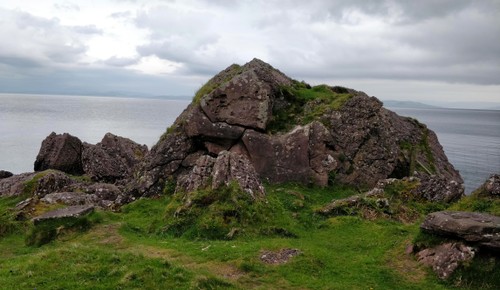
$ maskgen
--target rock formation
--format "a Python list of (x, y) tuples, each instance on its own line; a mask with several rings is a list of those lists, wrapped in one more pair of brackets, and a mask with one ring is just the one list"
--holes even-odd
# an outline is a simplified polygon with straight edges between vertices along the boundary
[[(434, 133), (424, 125), (413, 119), (401, 117), (383, 107), (380, 101), (361, 92), (340, 87), (319, 86), (315, 87), (293, 80), (264, 62), (255, 59), (242, 66), (232, 65), (212, 78), (197, 93), (191, 105), (184, 111), (145, 157), (128, 188), (134, 196), (155, 195), (162, 192), (166, 182), (172, 177), (179, 182), (176, 186), (191, 190), (204, 185), (212, 173), (211, 162), (227, 151), (241, 155), (249, 160), (260, 180), (276, 183), (287, 182), (313, 183), (322, 186), (335, 182), (366, 188), (374, 187), (380, 179), (409, 177), (417, 173), (423, 181), (427, 176), (433, 176), (432, 180), (443, 180), (442, 184), (460, 187), (463, 179), (448, 161)], [(428, 199), (451, 201), (457, 198), (452, 194), (430, 193)]]
[(425, 265), (431, 266), (440, 279), (447, 279), (460, 265), (462, 263), (470, 261), (474, 258), (475, 252), (473, 248), (467, 246), (462, 243), (445, 243), (432, 248), (422, 250), (416, 254), (418, 261)]
[(428, 215), (421, 226), (422, 229), (433, 234), (449, 236), (463, 241), (498, 250), (500, 250), (500, 217), (484, 213), (472, 212), (458, 212), (443, 211), (439, 212), (435, 212)]
[(83, 173), (81, 158), (82, 150), (82, 142), (76, 137), (66, 133), (59, 135), (53, 132), (43, 141), (35, 162), (34, 167), (34, 171), (42, 171), (48, 169), (56, 169), (71, 174), (79, 175)]
[(13, 176), (13, 173), (9, 172), (10, 171), (0, 170), (0, 179), (1, 179)]
[[(279, 183), (294, 182), (324, 186), (334, 183), (345, 184), (369, 190), (380, 180), (415, 180), (419, 183), (409, 191), (414, 199), (450, 202), (463, 196), (462, 179), (447, 159), (433, 132), (414, 119), (401, 117), (383, 107), (380, 101), (361, 92), (346, 88), (322, 85), (314, 87), (292, 79), (260, 60), (255, 59), (242, 66), (232, 65), (212, 78), (196, 94), (193, 101), (151, 150), (128, 139), (109, 133), (96, 145), (81, 142), (78, 138), (67, 134), (50, 134), (43, 142), (35, 163), (36, 174), (24, 174), (0, 179), (0, 195), (15, 195), (28, 194), (45, 203), (81, 204), (112, 208), (131, 201), (138, 197), (162, 194), (167, 187), (186, 193), (200, 189), (216, 189), (236, 183), (253, 201), (266, 195), (261, 182)], [(80, 179), (66, 174), (88, 176)], [(382, 194), (378, 199), (387, 200)]]

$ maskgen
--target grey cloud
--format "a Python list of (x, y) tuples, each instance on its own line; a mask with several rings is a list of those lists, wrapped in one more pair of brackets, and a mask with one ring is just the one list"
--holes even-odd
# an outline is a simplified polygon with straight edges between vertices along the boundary
[(77, 69), (51, 70), (46, 70), (39, 72), (32, 72), (24, 74), (22, 78), (12, 76), (0, 78), (0, 92), (11, 93), (66, 94), (89, 95), (121, 95), (125, 94), (139, 96), (177, 95), (175, 96), (186, 95), (186, 92), (194, 92), (199, 83), (195, 80), (172, 76), (168, 78), (155, 76), (145, 75), (128, 70), (109, 68), (79, 68)]
[(104, 64), (116, 67), (124, 67), (132, 65), (137, 64), (139, 60), (139, 58), (123, 58), (114, 56), (102, 62)]
[(59, 10), (70, 11), (80, 11), (80, 9), (78, 5), (66, 2), (65, 3), (59, 4), (57, 3), (53, 5), (54, 7), (55, 8)]
[(6, 56), (0, 55), (0, 64), (9, 65), (7, 66), (13, 67), (17, 69), (22, 68), (33, 68), (42, 67), (41, 63), (38, 62), (34, 60), (20, 57), (10, 56)]
[(103, 31), (95, 26), (96, 25), (87, 25), (83, 26), (74, 26), (70, 27), (70, 29), (78, 33), (83, 34), (99, 34), (99, 35), (103, 34)]
[(122, 12), (117, 12), (110, 14), (110, 17), (113, 18), (117, 19), (124, 18), (130, 18), (132, 15), (133, 14), (129, 11), (124, 11)]

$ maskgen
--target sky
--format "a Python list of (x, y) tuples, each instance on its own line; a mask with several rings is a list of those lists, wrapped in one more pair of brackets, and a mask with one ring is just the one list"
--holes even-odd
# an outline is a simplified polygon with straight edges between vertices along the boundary
[(408, 100), (431, 103), (448, 102), (500, 102), (500, 0), (426, 0), (414, 1), (340, 0), (336, 1), (270, 0), (233, 1), (229, 0), (154, 0), (150, 1), (118, 0), (55, 1), (47, 0), (0, 0), (0, 93), (145, 96), (184, 96), (188, 98), (212, 76), (233, 63), (243, 64), (256, 57), (265, 61), (291, 77), (315, 85), (323, 83), (350, 87), (385, 100)]

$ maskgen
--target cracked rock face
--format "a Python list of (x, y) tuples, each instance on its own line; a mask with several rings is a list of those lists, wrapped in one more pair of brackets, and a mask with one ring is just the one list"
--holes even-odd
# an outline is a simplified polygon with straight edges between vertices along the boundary
[[(141, 196), (161, 194), (166, 182), (173, 177), (186, 190), (193, 190), (206, 183), (198, 171), (214, 167), (209, 163), (218, 159), (221, 154), (226, 151), (243, 156), (249, 161), (249, 170), (255, 170), (259, 179), (275, 183), (296, 182), (325, 186), (331, 182), (360, 186), (374, 187), (380, 179), (409, 177), (416, 172), (441, 177), (447, 185), (452, 179), (459, 187), (463, 182), (459, 174), (448, 161), (434, 133), (416, 120), (405, 118), (385, 109), (380, 101), (361, 92), (339, 87), (329, 87), (333, 94), (349, 94), (344, 104), (336, 109), (329, 108), (306, 124), (290, 124), (291, 130), (271, 133), (268, 124), (277, 120), (274, 115), (294, 106), (305, 107), (310, 114), (322, 101), (316, 99), (300, 105), (292, 104), (297, 98), (283, 93), (284, 89), (292, 87), (298, 83), (262, 61), (255, 59), (242, 66), (232, 65), (209, 80), (194, 100), (177, 119), (168, 131), (152, 149), (138, 167), (128, 187), (130, 193), (137, 197)], [(439, 200), (443, 196), (436, 194), (428, 198)], [(311, 88), (303, 83), (301, 89)], [(194, 180), (185, 180), (190, 174)], [(446, 201), (454, 199), (444, 195)]]
[(417, 260), (424, 265), (431, 266), (435, 273), (443, 280), (447, 279), (458, 267), (462, 263), (473, 260), (476, 251), (471, 247), (466, 246), (462, 243), (444, 243), (446, 244), (439, 245), (433, 248), (425, 249), (416, 254)]
[(78, 138), (67, 133), (58, 135), (53, 131), (42, 143), (40, 150), (36, 158), (34, 166), (34, 171), (41, 171), (49, 169), (53, 169), (58, 170), (72, 174), (78, 175), (83, 173), (81, 158), (82, 148), (83, 150), (82, 143)]

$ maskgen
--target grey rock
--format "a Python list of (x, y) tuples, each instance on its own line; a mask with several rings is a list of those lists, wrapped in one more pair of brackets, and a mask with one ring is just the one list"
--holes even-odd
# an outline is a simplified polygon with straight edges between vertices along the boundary
[(8, 178), (0, 179), (0, 196), (17, 196), (22, 194), (25, 187), (25, 183), (33, 178), (37, 174), (33, 173), (24, 173), (22, 174), (14, 175)]
[(92, 205), (97, 204), (98, 201), (96, 196), (92, 194), (88, 194), (81, 192), (58, 192), (45, 195), (40, 201), (47, 204), (63, 204), (71, 206), (80, 205)]
[(475, 254), (474, 248), (467, 246), (462, 243), (445, 243), (432, 248), (422, 250), (416, 254), (417, 260), (424, 265), (430, 266), (439, 277), (444, 280), (450, 277), (451, 274), (457, 269), (460, 264), (470, 261), (474, 258)]
[(322, 186), (326, 186), (328, 182), (328, 174), (336, 168), (337, 163), (333, 156), (334, 152), (329, 147), (332, 138), (325, 127), (320, 122), (314, 122), (306, 126), (298, 126), (293, 130), (287, 133), (279, 135), (269, 135), (250, 130), (245, 131), (242, 141), (248, 153), (249, 157), (260, 177), (274, 183), (292, 182), (310, 183), (314, 183)]
[(53, 219), (72, 218), (76, 218), (81, 217), (93, 212), (94, 208), (93, 206), (85, 205), (78, 205), (76, 206), (71, 206), (64, 208), (51, 211), (45, 213), (32, 219), (35, 224), (38, 224), (43, 221)]
[(212, 177), (213, 168), (216, 159), (208, 155), (204, 155), (199, 157), (199, 158), (189, 174), (179, 177), (176, 188), (176, 192), (182, 191), (186, 192), (190, 192), (200, 188), (201, 189), (205, 188), (209, 186), (209, 182)]
[(253, 199), (262, 198), (265, 194), (264, 187), (258, 178), (254, 168), (247, 158), (238, 154), (226, 151), (222, 151), (216, 159), (207, 155), (201, 156), (196, 163), (196, 164), (188, 174), (180, 176), (177, 183), (176, 191), (190, 192), (202, 188), (218, 189), (223, 186), (229, 186), (231, 182), (236, 182), (242, 190), (249, 194)]
[(13, 176), (13, 173), (9, 172), (10, 171), (0, 170), (0, 179), (8, 178), (9, 177)]
[(434, 234), (450, 236), (456, 238), (485, 247), (500, 250), (500, 217), (484, 213), (472, 212), (463, 212), (441, 211), (428, 214), (420, 227), (427, 232)]
[(102, 181), (108, 181), (113, 182), (120, 179), (130, 177), (133, 172), (135, 165), (139, 163), (144, 157), (148, 151), (147, 147), (136, 143), (130, 139), (107, 133), (100, 142), (95, 145), (84, 143), (82, 155), (82, 162), (85, 173), (95, 180)]
[(216, 189), (222, 186), (229, 186), (231, 182), (236, 182), (242, 190), (249, 194), (254, 199), (265, 197), (265, 189), (260, 181), (254, 168), (248, 159), (244, 156), (235, 153), (224, 151), (220, 153), (215, 161), (213, 168), (212, 183), (212, 188)]
[[(239, 74), (229, 76), (229, 80), (223, 83), (201, 99), (201, 108), (212, 122), (224, 122), (228, 124), (235, 125), (261, 130), (265, 130), (272, 113), (274, 96), (280, 86), (292, 84), (292, 80), (280, 72), (269, 65), (257, 59), (256, 58), (242, 67)], [(222, 72), (223, 76), (217, 76), (214, 78), (224, 79), (226, 73)]]
[(74, 182), (69, 176), (62, 172), (56, 171), (47, 171), (44, 175), (37, 179), (35, 183), (33, 195), (38, 197), (42, 197), (48, 194), (55, 192), (61, 191)]
[(82, 148), (82, 142), (78, 138), (66, 133), (59, 135), (53, 132), (42, 142), (40, 150), (36, 158), (34, 166), (34, 171), (41, 171), (49, 169), (56, 169), (71, 174), (79, 175), (83, 173), (81, 158)]
[(492, 174), (480, 187), (473, 192), (473, 194), (481, 197), (498, 198), (500, 197), (500, 174)]

